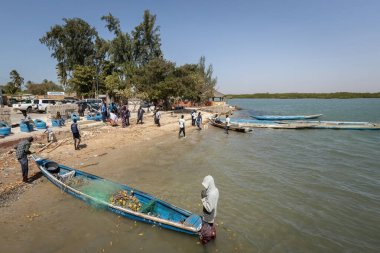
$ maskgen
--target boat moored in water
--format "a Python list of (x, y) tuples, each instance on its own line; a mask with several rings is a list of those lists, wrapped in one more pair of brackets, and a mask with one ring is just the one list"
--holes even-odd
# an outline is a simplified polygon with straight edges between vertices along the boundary
[(278, 120), (296, 120), (313, 119), (322, 116), (322, 114), (317, 114), (313, 115), (290, 115), (286, 116), (276, 115), (266, 115), (250, 116), (258, 120), (271, 120), (269, 121)]

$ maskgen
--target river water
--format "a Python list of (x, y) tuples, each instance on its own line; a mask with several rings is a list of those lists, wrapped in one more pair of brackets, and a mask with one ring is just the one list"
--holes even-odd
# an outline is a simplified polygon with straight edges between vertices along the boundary
[[(231, 132), (228, 136), (220, 129), (209, 126), (206, 130), (190, 132), (186, 139), (178, 139), (176, 135), (145, 142), (137, 149), (117, 149), (108, 151), (107, 155), (90, 159), (87, 163), (96, 165), (86, 167), (86, 171), (142, 190), (193, 212), (201, 213), (200, 197), (201, 183), (204, 176), (212, 175), (220, 192), (217, 220), (217, 239), (205, 247), (198, 243), (197, 238), (122, 218), (112, 213), (90, 206), (62, 192), (45, 179), (21, 196), (11, 207), (1, 209), (0, 252), (335, 252), (380, 252), (380, 131), (336, 130), (317, 129), (301, 130), (257, 129), (248, 134)], [(323, 114), (321, 120), (367, 121), (380, 122), (380, 99), (330, 100), (299, 100), (241, 99), (228, 101), (232, 105), (238, 105), (244, 109), (236, 112), (233, 117), (246, 117), (257, 114)]]

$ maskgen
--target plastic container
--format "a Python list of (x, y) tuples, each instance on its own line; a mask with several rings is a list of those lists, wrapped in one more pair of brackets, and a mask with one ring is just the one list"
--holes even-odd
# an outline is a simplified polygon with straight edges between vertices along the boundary
[(43, 121), (39, 119), (35, 119), (37, 120), (34, 120), (35, 125), (37, 129), (46, 129), (46, 123)]
[(0, 122), (0, 135), (6, 136), (10, 134), (11, 132), (11, 127), (5, 122)]
[(77, 114), (73, 113), (71, 116), (71, 117), (72, 122), (75, 118), (78, 122), (80, 119), (80, 118)]
[(61, 125), (60, 126), (61, 119), (51, 119), (52, 125), (52, 127), (60, 127)]
[(33, 124), (27, 124), (23, 122), (20, 123), (20, 128), (21, 132), (30, 132), (34, 130), (34, 128)]
[(102, 115), (99, 113), (95, 114), (97, 115), (87, 115), (86, 118), (88, 120), (101, 121), (102, 119)]

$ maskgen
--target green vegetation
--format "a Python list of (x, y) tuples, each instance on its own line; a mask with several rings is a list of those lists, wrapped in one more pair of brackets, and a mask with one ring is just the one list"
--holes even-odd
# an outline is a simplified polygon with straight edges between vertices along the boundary
[(361, 93), (341, 92), (337, 92), (335, 93), (271, 93), (266, 93), (244, 94), (231, 94), (227, 95), (227, 98), (234, 99), (249, 98), (262, 99), (266, 99), (270, 98), (275, 99), (303, 99), (307, 98), (326, 99), (341, 99), (364, 98), (380, 98), (380, 92), (376, 93)]
[(46, 95), (48, 91), (63, 91), (63, 90), (62, 86), (58, 85), (51, 81), (49, 81), (46, 79), (41, 83), (33, 83), (32, 81), (28, 81), (26, 84), (26, 92), (27, 94), (40, 95)]
[(10, 77), (11, 81), (7, 83), (4, 87), (4, 91), (5, 93), (13, 95), (21, 91), (21, 87), (24, 82), (24, 78), (20, 76), (20, 75), (16, 70), (12, 70), (10, 73)]
[(100, 93), (105, 93), (111, 98), (118, 96), (129, 98), (134, 97), (156, 101), (163, 101), (166, 106), (177, 99), (190, 99), (197, 102), (207, 101), (212, 95), (217, 79), (212, 76), (213, 72), (212, 64), (206, 67), (205, 62), (205, 57), (201, 57), (199, 63), (179, 66), (165, 59), (162, 52), (159, 28), (156, 24), (156, 16), (145, 10), (143, 17), (143, 21), (130, 32), (122, 32), (119, 20), (110, 13), (100, 19), (105, 22), (105, 27), (113, 34), (113, 38), (109, 40), (101, 38), (95, 28), (90, 26), (87, 22), (79, 18), (63, 19), (64, 25), (55, 25), (39, 40), (52, 52), (51, 56), (57, 60), (57, 74), (60, 82), (66, 91), (75, 91), (78, 96), (93, 97)]

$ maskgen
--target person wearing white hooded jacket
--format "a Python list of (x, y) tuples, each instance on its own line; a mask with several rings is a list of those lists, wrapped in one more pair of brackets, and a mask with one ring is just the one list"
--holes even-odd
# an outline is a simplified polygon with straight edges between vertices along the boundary
[(215, 184), (214, 180), (212, 176), (208, 175), (203, 180), (202, 184), (205, 189), (201, 191), (201, 199), (203, 207), (203, 223), (202, 228), (200, 234), (200, 238), (204, 244), (205, 244), (216, 237), (216, 230), (214, 224), (215, 219), (217, 212), (217, 205), (219, 197), (219, 192)]

